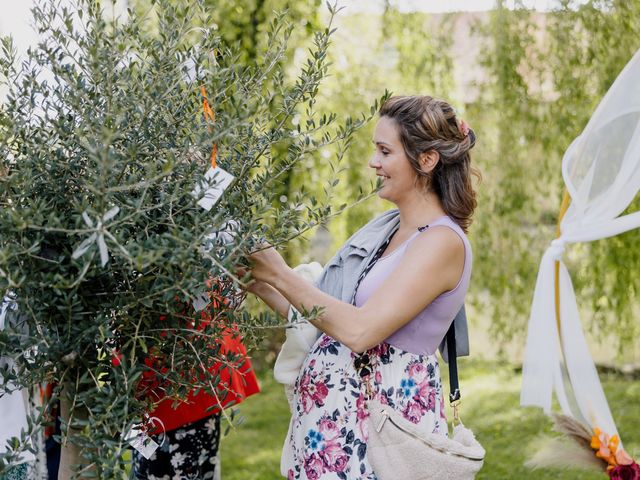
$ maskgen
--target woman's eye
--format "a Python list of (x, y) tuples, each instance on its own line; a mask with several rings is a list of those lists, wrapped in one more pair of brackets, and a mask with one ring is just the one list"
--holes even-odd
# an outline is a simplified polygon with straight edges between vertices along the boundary
[(382, 149), (382, 154), (386, 156), (387, 155), (389, 154), (389, 151), (383, 150)]

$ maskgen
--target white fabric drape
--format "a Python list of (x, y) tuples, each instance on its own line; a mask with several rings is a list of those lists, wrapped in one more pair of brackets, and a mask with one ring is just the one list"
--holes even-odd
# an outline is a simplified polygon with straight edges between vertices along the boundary
[[(521, 406), (541, 406), (548, 414), (551, 410), (552, 394), (555, 393), (563, 413), (581, 419), (611, 435), (617, 431), (582, 330), (571, 278), (562, 260), (565, 245), (569, 243), (586, 242), (606, 238), (640, 227), (640, 212), (619, 216), (629, 205), (640, 189), (640, 49), (623, 70), (597, 108), (581, 135), (577, 137), (565, 153), (562, 163), (563, 178), (571, 198), (571, 203), (560, 225), (561, 236), (550, 244), (541, 261), (532, 304), (525, 350), (521, 396)], [(558, 331), (555, 311), (554, 262), (559, 260), (560, 332)]]
[[(27, 431), (27, 409), (25, 397), (27, 392), (18, 390), (11, 393), (0, 396), (0, 412), (2, 412), (3, 419), (0, 423), (0, 453), (6, 453), (6, 444), (12, 437), (16, 437), (20, 438), (22, 429)], [(29, 462), (35, 460), (35, 455), (29, 451), (25, 451), (20, 455), (22, 462)]]

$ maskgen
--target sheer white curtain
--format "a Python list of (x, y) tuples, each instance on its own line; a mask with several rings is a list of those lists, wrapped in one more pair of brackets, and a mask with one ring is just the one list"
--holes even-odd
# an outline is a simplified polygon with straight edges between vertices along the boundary
[[(549, 414), (554, 391), (563, 412), (613, 435), (617, 431), (582, 330), (571, 278), (562, 260), (565, 245), (569, 243), (586, 242), (613, 236), (640, 226), (640, 211), (619, 217), (640, 190), (640, 49), (620, 74), (597, 108), (581, 135), (577, 137), (565, 153), (562, 163), (563, 178), (572, 200), (560, 226), (561, 236), (552, 242), (541, 259), (530, 316), (523, 368), (521, 405), (540, 406)], [(559, 261), (560, 332), (557, 327), (554, 286), (554, 261)]]

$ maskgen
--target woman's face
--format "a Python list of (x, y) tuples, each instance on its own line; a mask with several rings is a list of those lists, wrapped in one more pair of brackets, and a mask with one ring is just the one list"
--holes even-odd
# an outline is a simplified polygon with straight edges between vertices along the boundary
[(382, 116), (378, 122), (375, 129), (373, 141), (375, 145), (375, 152), (369, 161), (369, 167), (376, 169), (376, 175), (382, 177), (382, 187), (377, 194), (382, 198), (397, 203), (410, 194), (417, 188), (416, 179), (417, 175), (410, 163), (402, 145), (396, 121), (390, 117)]

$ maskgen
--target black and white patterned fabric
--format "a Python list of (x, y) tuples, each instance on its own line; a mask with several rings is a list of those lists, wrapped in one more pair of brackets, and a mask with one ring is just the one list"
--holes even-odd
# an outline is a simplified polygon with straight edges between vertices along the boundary
[[(210, 417), (197, 421), (166, 433), (164, 441), (149, 460), (145, 459), (139, 452), (133, 450), (133, 462), (134, 478), (138, 480), (172, 480), (176, 479), (187, 480), (219, 480), (220, 474), (218, 451), (220, 438), (220, 414), (216, 414)], [(160, 444), (161, 440), (153, 435), (154, 440)]]

